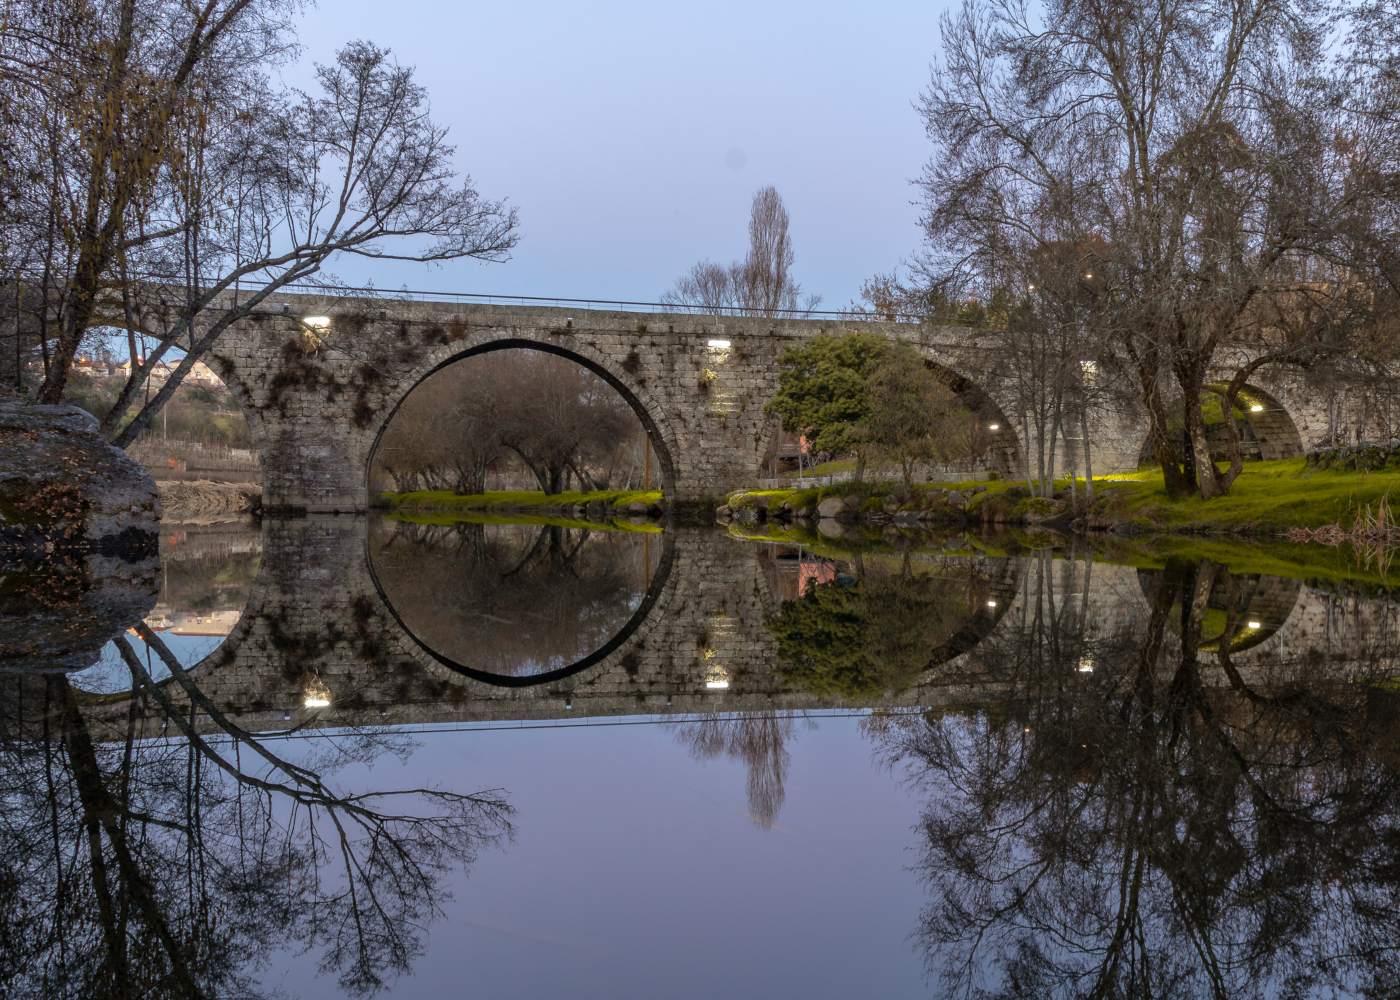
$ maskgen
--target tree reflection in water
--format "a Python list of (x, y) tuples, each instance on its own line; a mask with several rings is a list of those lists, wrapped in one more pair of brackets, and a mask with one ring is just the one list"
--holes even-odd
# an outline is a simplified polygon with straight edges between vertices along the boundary
[(447, 660), (487, 672), (509, 676), (527, 676), (564, 668), (602, 647), (623, 628), (640, 604), (661, 553), (660, 540), (647, 535), (544, 524), (487, 524), (464, 521), (437, 526), (384, 520), (376, 529), (372, 560), (383, 593), (407, 627), (421, 642)]
[(794, 735), (795, 723), (793, 718), (771, 710), (743, 715), (710, 714), (678, 727), (677, 738), (698, 761), (725, 756), (742, 762), (747, 768), (747, 798), (750, 817), (758, 826), (768, 829), (774, 826), (785, 797), (785, 782), (790, 759), (787, 743)]
[(936, 558), (916, 564), (909, 550), (880, 558), (855, 557), (848, 572), (843, 570), (808, 580), (800, 596), (784, 603), (766, 624), (777, 645), (779, 670), (784, 680), (795, 688), (847, 702), (861, 702), (910, 687), (926, 671), (965, 651), (994, 626), (997, 586), (984, 568), (966, 559)]
[[(117, 640), (139, 696), (111, 726), (94, 722), (93, 700), (56, 673), (39, 680), (38, 705), (7, 723), (0, 738), (6, 806), (0, 825), (0, 995), (20, 997), (255, 996), (262, 961), (288, 947), (315, 956), (324, 974), (337, 974), (346, 993), (369, 994), (409, 967), (422, 950), (424, 929), (445, 901), (444, 872), (470, 866), (481, 850), (510, 835), (510, 808), (499, 789), (463, 795), (431, 787), (341, 793), (331, 779), (335, 769), (408, 749), (399, 739), (377, 731), (339, 731), (296, 759), (273, 747), (281, 734), (251, 734), (222, 714), (154, 633), (141, 625), (141, 639), (158, 651), (173, 677), (155, 684), (125, 638)], [(153, 740), (148, 705), (171, 738)]]
[(1247, 670), (1234, 663), (1228, 641), (1202, 650), (1202, 621), (1210, 604), (1225, 605), (1224, 635), (1234, 635), (1238, 602), (1219, 599), (1244, 584), (1216, 565), (1174, 564), (1161, 574), (1145, 615), (1095, 632), (1064, 596), (999, 631), (977, 655), (1005, 671), (1009, 697), (977, 716), (877, 716), (868, 727), (884, 758), (930, 796), (921, 821), (923, 874), (932, 895), (918, 931), (932, 969), (952, 995), (1035, 997), (1075, 996), (1228, 997), (1350, 993), (1391, 997), (1400, 975), (1400, 742), (1394, 695), (1383, 691), (1396, 663), (1396, 624), (1376, 631), (1376, 648), (1353, 663), (1266, 661)]

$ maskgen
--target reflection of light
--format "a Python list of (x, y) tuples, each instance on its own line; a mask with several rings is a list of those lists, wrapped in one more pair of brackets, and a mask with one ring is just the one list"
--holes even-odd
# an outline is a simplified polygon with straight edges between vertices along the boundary
[(996, 608), (998, 605), (996, 599), (990, 599), (986, 601), (987, 608)]
[(1256, 620), (1252, 620), (1247, 622), (1247, 626), (1249, 629), (1256, 630), (1262, 628), (1262, 623)]
[(705, 671), (705, 687), (710, 690), (723, 690), (728, 689), (730, 685), (729, 674), (726, 668), (720, 665), (712, 665)]
[(997, 431), (1001, 428), (999, 423), (990, 423), (988, 426), (989, 430), (993, 431)]
[(330, 317), (322, 315), (304, 317), (302, 321), (306, 327), (316, 330), (324, 330), (329, 328), (331, 324)]
[(725, 350), (731, 348), (731, 341), (726, 339), (710, 339), (707, 343), (707, 347), (718, 350)]
[(1265, 409), (1263, 405), (1258, 403), (1250, 405), (1250, 412), (1258, 413), (1261, 412)]
[(318, 676), (311, 674), (306, 677), (303, 684), (304, 694), (303, 704), (305, 708), (310, 709), (328, 708), (331, 704), (331, 691), (327, 684)]
[(1094, 657), (1087, 656), (1080, 659), (1078, 664), (1077, 671), (1081, 673), (1093, 673), (1095, 666)]

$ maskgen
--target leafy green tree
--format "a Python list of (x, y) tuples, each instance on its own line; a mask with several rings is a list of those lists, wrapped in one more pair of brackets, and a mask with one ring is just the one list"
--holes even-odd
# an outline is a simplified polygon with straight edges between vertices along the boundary
[(859, 332), (838, 337), (822, 336), (787, 349), (780, 359), (779, 390), (766, 407), (766, 412), (779, 418), (785, 431), (804, 434), (813, 451), (835, 454), (857, 454), (857, 479), (862, 475), (864, 460), (862, 449), (864, 424), (871, 411), (870, 379), (891, 343), (879, 334)]
[(912, 489), (914, 464), (921, 461), (947, 461), (969, 455), (972, 447), (973, 425), (970, 415), (953, 390), (936, 375), (913, 346), (903, 343), (889, 343), (881, 361), (871, 375), (869, 387), (870, 409), (864, 423), (862, 438), (872, 457), (898, 463), (906, 489)]

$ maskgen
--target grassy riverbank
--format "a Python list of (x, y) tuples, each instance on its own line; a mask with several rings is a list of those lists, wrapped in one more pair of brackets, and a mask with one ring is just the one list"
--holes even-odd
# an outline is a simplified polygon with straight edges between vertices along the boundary
[[(1154, 531), (1277, 537), (1294, 528), (1315, 528), (1336, 524), (1349, 529), (1364, 508), (1375, 508), (1387, 497), (1400, 504), (1400, 470), (1368, 472), (1309, 469), (1301, 458), (1248, 464), (1228, 496), (1205, 501), (1197, 499), (1173, 500), (1166, 496), (1160, 469), (1094, 478), (1095, 500), (1086, 517), (1093, 526), (1128, 531)], [(779, 511), (815, 514), (823, 499), (845, 498), (849, 516), (858, 519), (912, 513), (957, 516), (998, 524), (1041, 523), (1074, 517), (1069, 504), (1069, 480), (1058, 481), (1054, 500), (1031, 497), (1024, 482), (1005, 480), (917, 485), (909, 496), (900, 482), (844, 483), (823, 487), (746, 491), (730, 497), (729, 507), (735, 512), (759, 506), (770, 515)]]

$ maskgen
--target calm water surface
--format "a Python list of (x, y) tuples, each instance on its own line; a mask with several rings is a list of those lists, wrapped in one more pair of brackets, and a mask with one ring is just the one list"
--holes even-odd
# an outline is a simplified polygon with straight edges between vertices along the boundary
[(1243, 548), (1223, 562), (1164, 557), (1161, 549), (958, 536), (741, 539), (717, 530), (571, 525), (333, 519), (166, 526), (158, 564), (4, 568), (0, 668), (5, 815), (0, 824), (0, 996), (476, 995), (493, 997), (1396, 996), (1400, 973), (1400, 591), (1341, 560), (1321, 580), (1260, 574), (1264, 554)]

